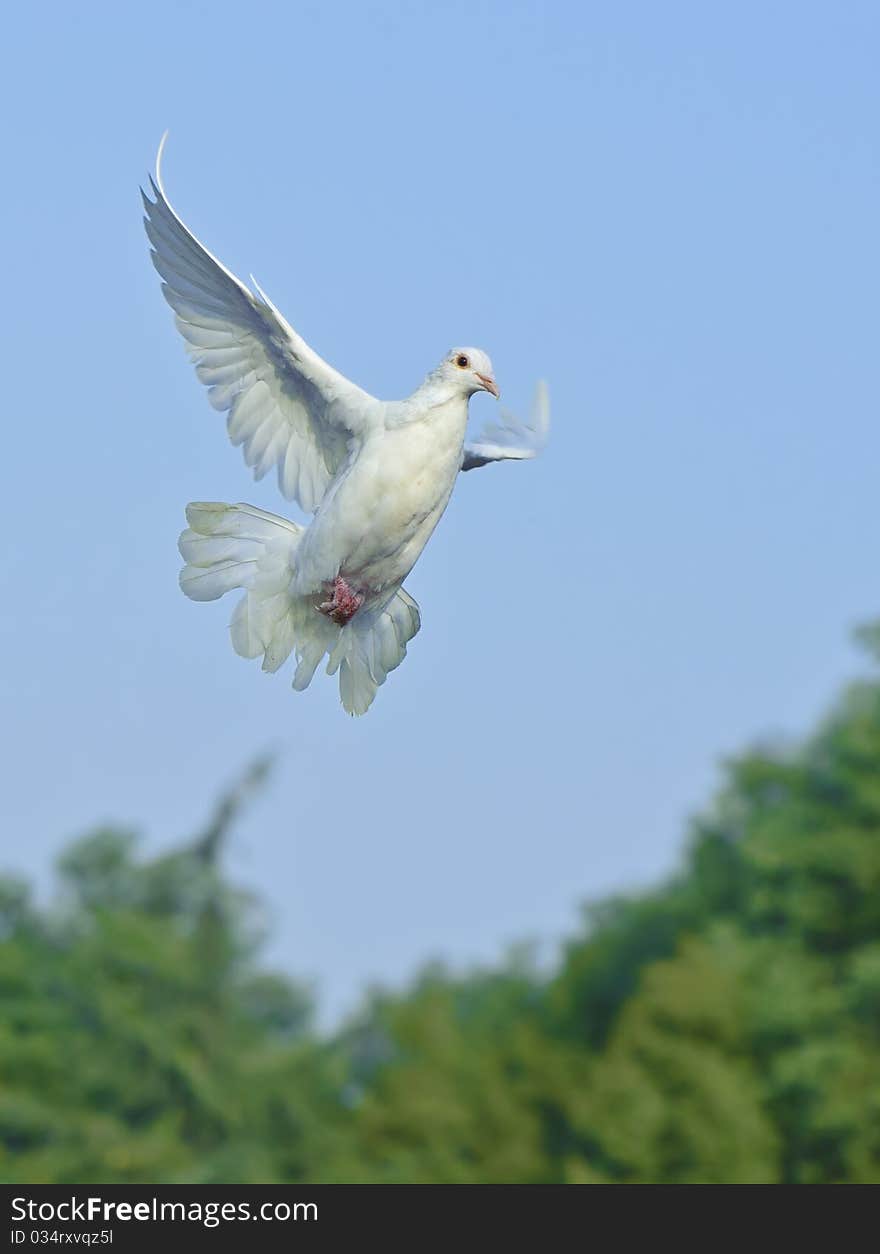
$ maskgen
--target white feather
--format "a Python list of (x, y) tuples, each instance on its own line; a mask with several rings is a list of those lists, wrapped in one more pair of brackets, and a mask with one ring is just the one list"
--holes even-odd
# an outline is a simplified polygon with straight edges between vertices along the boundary
[[(313, 513), (346, 453), (350, 438), (365, 433), (376, 416), (379, 403), (328, 365), (298, 336), (262, 292), (256, 297), (194, 237), (173, 209), (164, 191), (161, 175), (162, 140), (151, 185), (154, 199), (144, 196), (146, 230), (152, 246), (152, 260), (163, 281), (163, 294), (176, 313), (176, 325), (186, 340), (200, 380), (209, 386), (209, 399), (214, 408), (229, 413), (229, 430), (234, 443), (244, 443), (248, 465), (260, 464), (261, 475), (269, 468), (261, 462), (262, 451), (248, 455), (247, 437), (251, 434), (249, 397), (260, 389), (259, 410), (267, 426), (263, 438), (272, 444), (282, 492)], [(218, 349), (239, 349), (237, 358), (232, 352), (220, 363), (213, 355)], [(297, 463), (309, 467), (305, 476), (292, 472)]]
[(542, 380), (537, 386), (529, 422), (524, 422), (506, 410), (501, 411), (501, 423), (487, 423), (476, 442), (465, 443), (462, 469), (470, 470), (498, 460), (521, 460), (535, 458), (545, 446), (549, 431), (550, 411), (547, 385)]
[(298, 547), (305, 532), (304, 528), (252, 506), (196, 502), (187, 507), (188, 529), (180, 536), (179, 549), (186, 563), (179, 579), (183, 590), (192, 600), (213, 600), (237, 588), (245, 591), (235, 610), (229, 627), (234, 651), (247, 658), (263, 657), (262, 668), (269, 673), (277, 671), (295, 650), (298, 662), (292, 685), (300, 691), (308, 686), (322, 657), (329, 653), (328, 673), (339, 671), (340, 696), (345, 709), (354, 716), (365, 712), (390, 671), (402, 662), (408, 642), (420, 628), (416, 603), (401, 589), (393, 590), (387, 601), (340, 627), (317, 609), (315, 596), (296, 596), (292, 590)]

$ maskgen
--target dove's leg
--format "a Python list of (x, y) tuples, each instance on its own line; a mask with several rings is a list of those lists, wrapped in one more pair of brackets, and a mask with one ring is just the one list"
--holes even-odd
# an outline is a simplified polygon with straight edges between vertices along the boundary
[(355, 591), (340, 574), (333, 582), (333, 594), (332, 599), (321, 603), (317, 608), (338, 625), (344, 625), (350, 621), (360, 608), (364, 601), (364, 595)]

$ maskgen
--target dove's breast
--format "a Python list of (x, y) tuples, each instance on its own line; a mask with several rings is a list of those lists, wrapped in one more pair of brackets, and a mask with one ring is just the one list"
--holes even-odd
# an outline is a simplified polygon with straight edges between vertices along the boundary
[(458, 397), (454, 402), (432, 408), (425, 417), (377, 432), (367, 440), (355, 462), (320, 511), (309, 529), (307, 550), (301, 572), (315, 586), (340, 574), (368, 593), (399, 584), (411, 570), (446, 507), (460, 467), (468, 404)]

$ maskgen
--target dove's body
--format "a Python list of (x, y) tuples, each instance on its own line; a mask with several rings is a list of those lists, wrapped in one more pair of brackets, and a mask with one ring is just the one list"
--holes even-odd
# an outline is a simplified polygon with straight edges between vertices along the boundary
[(510, 419), (479, 443), (464, 446), (469, 396), (481, 389), (498, 395), (489, 358), (478, 349), (454, 349), (406, 401), (381, 402), (349, 381), (310, 349), (258, 287), (255, 295), (202, 246), (174, 212), (163, 192), (157, 161), (154, 202), (144, 197), (153, 262), (163, 279), (163, 291), (214, 407), (227, 413), (228, 432), (258, 479), (275, 467), (281, 492), (315, 517), (307, 528), (246, 504), (196, 503), (186, 508), (190, 527), (179, 539), (185, 563), (179, 582), (193, 600), (212, 600), (235, 588), (245, 590), (231, 623), (233, 646), (244, 657), (263, 657), (263, 669), (276, 671), (293, 652), (298, 660), (293, 687), (305, 689), (325, 654), (329, 673), (339, 672), (342, 703), (351, 714), (364, 713), (389, 672), (400, 664), (421, 622), (417, 605), (402, 587), (447, 506), (458, 472), (501, 459), (534, 457), (547, 427), (546, 396), (539, 392), (534, 425), (528, 428)]
[(388, 408), (360, 444), (326, 494), (299, 547), (292, 591), (299, 595), (322, 591), (339, 575), (370, 604), (400, 586), (416, 562), (446, 508), (460, 469), (467, 417), (467, 400), (458, 394), (446, 399), (425, 387), (407, 401)]

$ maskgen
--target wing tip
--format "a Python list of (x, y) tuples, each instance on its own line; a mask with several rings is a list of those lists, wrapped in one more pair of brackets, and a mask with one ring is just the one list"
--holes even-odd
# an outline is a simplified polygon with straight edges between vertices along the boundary
[(536, 435), (537, 442), (536, 452), (545, 446), (549, 434), (550, 418), (550, 410), (549, 387), (546, 379), (539, 379), (535, 388), (532, 411), (532, 420), (531, 425)]
[(155, 162), (155, 180), (151, 179), (155, 189), (164, 197), (165, 196), (161, 173), (161, 165), (166, 143), (170, 132), (167, 127), (160, 139)]

